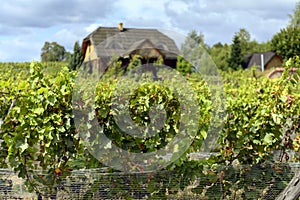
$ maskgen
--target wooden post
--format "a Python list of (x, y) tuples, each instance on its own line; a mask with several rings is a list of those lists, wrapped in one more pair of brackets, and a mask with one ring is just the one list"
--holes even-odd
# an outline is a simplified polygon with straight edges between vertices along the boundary
[(277, 200), (298, 200), (298, 198), (300, 195), (300, 171), (298, 171), (298, 172), (289, 183), (287, 187), (282, 191), (276, 199)]

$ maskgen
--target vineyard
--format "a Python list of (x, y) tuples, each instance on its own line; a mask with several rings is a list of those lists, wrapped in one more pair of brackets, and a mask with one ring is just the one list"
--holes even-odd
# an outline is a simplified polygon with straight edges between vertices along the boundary
[[(299, 77), (297, 73), (289, 74), (289, 68), (300, 68), (300, 59), (296, 57), (285, 62), (286, 70), (280, 79), (268, 79), (263, 73), (252, 70), (243, 70), (227, 72), (221, 72), (224, 94), (218, 94), (219, 99), (200, 74), (184, 74), (186, 84), (182, 85), (180, 79), (184, 75), (176, 74), (169, 78), (166, 74), (173, 73), (167, 70), (159, 72), (166, 77), (164, 82), (145, 81), (150, 77), (144, 77), (141, 87), (137, 87), (126, 79), (117, 82), (120, 73), (125, 73), (112, 67), (93, 87), (79, 77), (77, 71), (69, 71), (66, 63), (0, 63), (0, 129), (1, 135), (0, 168), (13, 170), (25, 183), (28, 190), (45, 197), (50, 196), (79, 198), (96, 199), (127, 198), (182, 199), (274, 199), (287, 185), (294, 175), (299, 158), (300, 144), (299, 128), (300, 123), (299, 86)], [(165, 123), (158, 128), (150, 129), (137, 136), (132, 136), (119, 127), (121, 122), (115, 119), (117, 115), (126, 115), (122, 106), (119, 102), (127, 102), (132, 120), (141, 127), (150, 126), (153, 119), (158, 124), (161, 118), (156, 118), (155, 113), (163, 113)], [(163, 157), (165, 152), (160, 152), (163, 147), (172, 153), (171, 162), (160, 163), (154, 168), (162, 168), (156, 171), (133, 164), (137, 159), (133, 154), (152, 155), (159, 152)], [(205, 159), (195, 159), (191, 156), (203, 151), (204, 146), (209, 147), (211, 155)], [(107, 140), (101, 140), (93, 133), (95, 125), (100, 127)], [(88, 101), (85, 95), (90, 90), (95, 90), (94, 100)], [(125, 153), (107, 151), (112, 145), (122, 149)], [(125, 99), (128, 88), (135, 88), (133, 95)], [(217, 139), (213, 138), (204, 144), (205, 140), (218, 130)], [(158, 110), (149, 118), (153, 105)], [(214, 116), (220, 117), (222, 122), (215, 121)], [(196, 114), (200, 116), (197, 121), (193, 120)], [(177, 153), (179, 149), (184, 149), (182, 154)], [(180, 103), (181, 97), (187, 105)], [(180, 126), (183, 120), (185, 130)], [(210, 123), (216, 123), (212, 129)], [(169, 142), (175, 139), (176, 144)], [(133, 131), (134, 127), (126, 127)], [(108, 166), (118, 166), (113, 169)], [(193, 91), (192, 98), (189, 91)]]

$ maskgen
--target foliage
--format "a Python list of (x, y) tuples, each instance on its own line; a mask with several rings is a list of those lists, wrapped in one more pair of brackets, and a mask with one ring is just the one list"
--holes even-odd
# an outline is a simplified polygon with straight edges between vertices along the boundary
[(229, 68), (234, 69), (232, 70), (237, 70), (242, 68), (243, 58), (244, 60), (244, 55), (242, 53), (242, 49), (240, 37), (236, 34), (233, 39), (233, 44), (232, 44), (230, 56), (228, 60), (228, 64)]
[(283, 59), (287, 60), (292, 57), (300, 55), (300, 27), (298, 26), (296, 27), (288, 27), (284, 29), (281, 29), (280, 32), (273, 36), (271, 43), (272, 50), (276, 51), (277, 53), (283, 57)]
[[(121, 115), (126, 111), (123, 104), (116, 104), (112, 99), (116, 98), (122, 102), (126, 101), (124, 95), (133, 92), (127, 89), (136, 87), (131, 80), (122, 79), (122, 72), (120, 77), (115, 78), (116, 76), (111, 77), (105, 76), (103, 80), (99, 82), (97, 87), (96, 108), (97, 119), (105, 134), (115, 145), (129, 152), (143, 153), (152, 152), (165, 147), (174, 136), (179, 134), (180, 119), (185, 115), (180, 109), (180, 104), (178, 101), (178, 96), (168, 88), (163, 86), (165, 83), (171, 85), (175, 88), (182, 88), (182, 83), (178, 77), (172, 77), (172, 80), (167, 79), (162, 82), (148, 82), (149, 78), (153, 78), (151, 72), (145, 73), (140, 77), (143, 81), (139, 88), (135, 90), (131, 96), (128, 107), (130, 111), (130, 116), (133, 121), (141, 127), (146, 127), (152, 123), (159, 124), (161, 119), (156, 117), (155, 112), (154, 116), (150, 114), (153, 106), (158, 105), (158, 109), (164, 109), (166, 113), (165, 125), (156, 130), (155, 126), (148, 130), (148, 129), (138, 137), (133, 137), (121, 128), (119, 123), (116, 120), (116, 115)], [(200, 101), (196, 103), (207, 105), (209, 104), (208, 96), (209, 97), (207, 86), (203, 81), (199, 81), (199, 77), (194, 77), (190, 84), (197, 92), (196, 100)], [(201, 123), (194, 140), (193, 144), (188, 151), (199, 151), (201, 147), (202, 141), (205, 136), (205, 131), (207, 128), (207, 123)], [(199, 107), (201, 117), (201, 122), (209, 120), (209, 106)], [(165, 76), (169, 73), (157, 68), (157, 73), (159, 77)], [(157, 134), (147, 137), (148, 131), (155, 132)], [(101, 156), (113, 159), (113, 154)], [(117, 91), (117, 94), (121, 93), (122, 95), (115, 97), (113, 91)], [(129, 126), (128, 129), (134, 132), (134, 126)], [(183, 89), (178, 95), (183, 96), (185, 93)], [(181, 160), (188, 159), (184, 155)], [(107, 74), (115, 74), (108, 71)], [(125, 159), (124, 162), (128, 163), (129, 161)], [(178, 161), (177, 165), (183, 162)], [(116, 69), (111, 68), (112, 72)], [(186, 129), (189, 125), (185, 124)], [(142, 171), (145, 169), (139, 169)], [(190, 123), (195, 123), (191, 121)], [(168, 166), (172, 167), (173, 165)]]
[(181, 46), (181, 52), (183, 57), (194, 66), (195, 70), (199, 70), (200, 65), (199, 62), (201, 59), (203, 55), (205, 55), (208, 48), (208, 47), (205, 43), (204, 39), (204, 35), (201, 33), (198, 35), (196, 31), (191, 31), (188, 35), (185, 40)]
[(300, 25), (300, 2), (297, 2), (296, 4), (292, 15), (289, 15), (290, 20), (288, 26), (291, 27), (299, 27)]
[(255, 40), (251, 40), (251, 36), (249, 32), (246, 29), (242, 28), (236, 34), (240, 39), (241, 46), (242, 50), (242, 55), (244, 56), (248, 54), (256, 53), (261, 52), (266, 52), (271, 50), (271, 48), (269, 42), (263, 43), (259, 43)]
[[(297, 76), (288, 73), (288, 68), (300, 66), (300, 59), (296, 57), (286, 62), (286, 70), (282, 78), (273, 80), (254, 77), (251, 70), (223, 73), (224, 87), (227, 97), (227, 115), (224, 121), (224, 127), (220, 135), (218, 149), (216, 146), (216, 155), (206, 160), (191, 160), (188, 153), (200, 151), (209, 126), (212, 107), (210, 90), (203, 79), (198, 74), (192, 73), (187, 78), (188, 82), (195, 92), (200, 115), (199, 126), (195, 140), (187, 151), (177, 161), (166, 167), (167, 173), (160, 172), (158, 177), (150, 176), (142, 181), (136, 177), (119, 178), (109, 182), (108, 187), (132, 192), (139, 187), (144, 187), (153, 198), (158, 197), (167, 198), (166, 194), (172, 197), (200, 178), (205, 182), (195, 187), (192, 192), (204, 198), (231, 198), (239, 192), (241, 199), (249, 199), (251, 195), (261, 199), (276, 184), (280, 188), (284, 187), (286, 183), (282, 181), (290, 172), (284, 164), (273, 163), (274, 156), (273, 151), (279, 150), (281, 155), (279, 160), (295, 160), (300, 159), (287, 154), (288, 150), (299, 150), (299, 137), (296, 132), (299, 128), (299, 87)], [(37, 191), (42, 192), (39, 184), (47, 186), (49, 190), (59, 186), (62, 180), (69, 176), (71, 171), (76, 169), (104, 167), (101, 163), (91, 155), (80, 139), (74, 125), (71, 97), (77, 72), (69, 72), (66, 66), (58, 67), (59, 71), (50, 75), (46, 75), (47, 71), (39, 63), (32, 63), (30, 68), (18, 68), (12, 67), (7, 70), (0, 70), (1, 75), (0, 86), (0, 130), (2, 139), (0, 157), (2, 167), (11, 167), (22, 177), (26, 177), (28, 186)], [(116, 88), (117, 79), (127, 71), (120, 68), (121, 63), (116, 62), (99, 83), (97, 87), (96, 106), (97, 121), (104, 129), (107, 136), (117, 145), (130, 152), (144, 152), (153, 151), (160, 148), (176, 135), (178, 130), (179, 110), (178, 98), (168, 88), (155, 82), (144, 82), (142, 86), (135, 91), (129, 102), (131, 116), (135, 123), (142, 125), (150, 124), (149, 113), (152, 105), (162, 105), (168, 113), (164, 131), (158, 130), (158, 134), (151, 137), (133, 137), (124, 133), (118, 127), (113, 117), (115, 111), (120, 107), (112, 107), (112, 96), (115, 89), (127, 91), (131, 83), (123, 81), (120, 88)], [(261, 180), (263, 176), (266, 182), (275, 180), (274, 184), (268, 184), (258, 188), (248, 187), (254, 178)], [(91, 188), (99, 191), (102, 186), (97, 182), (90, 182)], [(133, 58), (131, 68), (139, 64), (139, 58)], [(35, 174), (34, 169), (44, 170), (45, 174)], [(180, 87), (175, 77), (174, 87)], [(167, 181), (172, 173), (172, 185)], [(129, 198), (132, 194), (119, 194)], [(90, 195), (93, 191), (86, 191), (86, 195)], [(127, 181), (126, 189), (124, 190), (124, 181)], [(54, 65), (64, 65), (62, 62)], [(141, 78), (151, 79), (151, 76)], [(259, 174), (259, 169), (265, 173)], [(118, 195), (112, 191), (112, 195)]]
[(70, 63), (69, 61), (69, 66), (68, 66), (70, 70), (76, 70), (82, 65), (83, 61), (83, 59), (84, 59), (82, 54), (80, 45), (78, 41), (76, 42), (75, 42), (73, 50), (73, 54), (71, 56)]
[(218, 68), (219, 69), (225, 71), (228, 69), (228, 65), (227, 61), (229, 58), (230, 46), (228, 44), (216, 43), (209, 49), (209, 53), (212, 58), (212, 59), (215, 63)]
[(198, 36), (198, 33), (194, 30), (189, 33), (181, 47), (182, 52), (184, 56), (190, 54), (189, 52), (200, 46), (202, 46), (202, 48), (205, 48), (206, 46), (204, 39), (204, 36), (201, 32)]
[(250, 48), (249, 52), (245, 53), (248, 54), (260, 52), (265, 52), (270, 51), (272, 50), (271, 46), (270, 41), (265, 42), (261, 43), (259, 43), (255, 40), (253, 40), (248, 44), (249, 46), (249, 50)]
[[(247, 166), (238, 166), (214, 165), (208, 164), (214, 160), (200, 162), (195, 160), (188, 163), (191, 168), (183, 168), (172, 171), (162, 171), (126, 174), (117, 172), (108, 174), (105, 170), (86, 170), (76, 171), (72, 176), (68, 177), (62, 186), (66, 189), (58, 192), (56, 196), (59, 199), (96, 199), (185, 199), (266, 199), (273, 200), (280, 192), (286, 186), (285, 182), (289, 180), (293, 174), (287, 164), (281, 164), (267, 163), (259, 165)], [(196, 180), (191, 179), (192, 176), (197, 176)]]
[(251, 36), (249, 32), (244, 28), (242, 28), (235, 34), (239, 37), (240, 41), (240, 44), (242, 49), (241, 54), (244, 55), (249, 54), (251, 50), (250, 48), (250, 44)]
[(192, 68), (193, 68), (191, 63), (185, 60), (182, 56), (178, 56), (177, 59), (176, 70), (180, 72), (181, 73), (186, 76), (187, 75), (191, 74), (192, 72)]
[[(41, 70), (41, 64), (35, 63), (30, 64), (30, 74), (29, 78), (21, 80), (16, 83), (10, 82), (13, 80), (1, 81), (0, 85), (2, 90), (1, 103), (2, 110), (1, 117), (4, 120), (1, 126), (2, 152), (2, 159), (9, 162), (0, 164), (9, 164), (22, 178), (26, 178), (31, 189), (36, 189), (38, 183), (50, 186), (56, 183), (59, 176), (70, 174), (70, 167), (68, 163), (78, 149), (79, 145), (79, 139), (76, 134), (72, 120), (72, 114), (71, 99), (74, 73), (69, 73), (66, 67), (54, 77), (45, 77)], [(45, 170), (47, 175), (35, 174), (33, 170)]]
[(270, 151), (275, 149), (282, 150), (289, 147), (291, 138), (287, 141), (289, 145), (286, 146), (281, 143), (284, 137), (284, 128), (287, 128), (287, 122), (292, 123), (288, 125), (291, 126), (297, 124), (297, 121), (291, 120), (294, 116), (298, 116), (299, 108), (297, 104), (299, 97), (295, 92), (297, 88), (293, 85), (288, 83), (287, 79), (281, 79), (274, 81), (265, 78), (260, 79), (242, 77), (239, 71), (232, 75), (237, 77), (233, 79), (236, 80), (238, 76), (244, 79), (236, 82), (229, 79), (225, 85), (227, 93), (227, 102), (228, 114), (220, 142), (223, 148), (222, 153), (226, 160), (231, 163), (235, 160), (242, 164), (261, 163), (272, 155)]
[(41, 61), (44, 62), (62, 61), (65, 61), (66, 59), (66, 52), (65, 48), (56, 42), (51, 42), (46, 41), (43, 46), (41, 52)]
[[(234, 35), (238, 37), (240, 42), (237, 42), (237, 41), (230, 45), (226, 44), (227, 43), (223, 44), (219, 42), (213, 45), (213, 46), (209, 48), (209, 53), (219, 70), (227, 71), (230, 67), (230, 62), (233, 62), (233, 66), (235, 62), (238, 62), (240, 66), (240, 58), (244, 59), (244, 56), (250, 54), (254, 53), (271, 51), (272, 49), (270, 43), (271, 42), (259, 43), (255, 40), (251, 40), (251, 35), (246, 29), (242, 28)], [(230, 52), (233, 53), (232, 51), (236, 51), (237, 50), (239, 51), (235, 53), (236, 55), (232, 55), (231, 56)], [(237, 55), (240, 57), (235, 57)], [(234, 44), (237, 43), (241, 43), (239, 44)], [(234, 56), (232, 59), (231, 57), (233, 56)], [(237, 40), (237, 38), (234, 39)]]

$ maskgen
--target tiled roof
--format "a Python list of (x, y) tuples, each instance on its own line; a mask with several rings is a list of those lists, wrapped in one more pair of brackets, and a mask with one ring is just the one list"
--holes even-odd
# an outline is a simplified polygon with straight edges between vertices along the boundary
[(104, 27), (100, 27), (86, 37), (83, 41), (83, 52), (85, 47), (84, 43), (90, 42), (95, 48), (98, 57), (113, 56), (111, 55), (119, 56), (123, 56), (127, 52), (132, 49), (134, 45), (139, 45), (142, 41), (149, 40), (160, 52), (164, 52), (166, 57), (172, 57), (176, 58), (179, 52), (179, 51), (174, 41), (166, 35), (155, 29), (146, 29), (124, 28), (122, 32), (117, 28)]

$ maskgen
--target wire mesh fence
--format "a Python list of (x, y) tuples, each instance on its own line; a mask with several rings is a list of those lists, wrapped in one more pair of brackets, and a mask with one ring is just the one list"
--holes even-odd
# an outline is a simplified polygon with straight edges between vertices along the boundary
[(0, 199), (35, 199), (36, 195), (28, 192), (25, 186), (24, 181), (24, 180), (18, 177), (12, 170), (8, 169), (0, 169)]
[(238, 166), (222, 166), (216, 169), (207, 170), (207, 174), (200, 170), (196, 177), (191, 177), (186, 174), (180, 174), (173, 171), (145, 172), (131, 174), (127, 174), (118, 172), (112, 173), (107, 173), (105, 169), (97, 169), (79, 170), (73, 171), (71, 175), (67, 177), (58, 185), (53, 185), (54, 192), (50, 194), (34, 194), (27, 191), (23, 180), (17, 177), (12, 171), (5, 169), (0, 169), (0, 199), (275, 199), (288, 184), (295, 174), (300, 168), (300, 164), (293, 164), (276, 166), (268, 165)]

